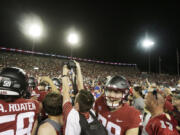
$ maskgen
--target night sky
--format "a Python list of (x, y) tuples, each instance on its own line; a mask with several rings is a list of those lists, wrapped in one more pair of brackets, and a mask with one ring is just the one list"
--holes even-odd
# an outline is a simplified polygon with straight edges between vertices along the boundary
[(178, 47), (180, 52), (180, 37), (179, 39), (180, 31), (180, 12), (179, 4), (175, 2), (167, 3), (162, 1), (161, 3), (148, 1), (144, 2), (131, 2), (127, 3), (113, 2), (95, 2), (91, 1), (77, 2), (76, 0), (63, 2), (58, 1), (24, 0), (8, 0), (0, 2), (0, 46), (6, 47), (19, 48), (31, 51), (33, 42), (26, 36), (22, 32), (19, 26), (22, 16), (25, 15), (33, 14), (37, 16), (42, 20), (46, 34), (41, 40), (36, 42), (33, 50), (38, 51), (52, 53), (63, 55), (70, 56), (70, 48), (65, 41), (65, 33), (68, 29), (73, 28), (79, 32), (81, 36), (81, 41), (80, 46), (73, 49), (73, 56), (97, 60), (127, 63), (136, 63), (140, 69), (147, 70), (148, 64), (148, 51), (141, 48), (140, 41), (147, 35), (152, 38), (156, 45), (150, 50), (151, 58), (151, 68), (154, 72), (158, 72), (158, 57), (160, 56), (162, 60), (161, 64), (163, 72), (171, 73), (172, 72), (176, 72), (176, 51)]

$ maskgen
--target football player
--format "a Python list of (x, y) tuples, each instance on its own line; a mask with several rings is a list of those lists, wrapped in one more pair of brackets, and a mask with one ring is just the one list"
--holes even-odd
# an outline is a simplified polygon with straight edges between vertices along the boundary
[(61, 91), (62, 87), (62, 82), (60, 81), (61, 80), (55, 77), (53, 78), (52, 79), (52, 80), (54, 84), (55, 86), (56, 84), (57, 89)]
[(36, 88), (37, 84), (37, 82), (35, 78), (31, 76), (32, 77), (28, 77), (28, 85), (31, 90), (34, 90)]
[(149, 92), (145, 98), (145, 102), (147, 110), (151, 113), (151, 117), (147, 124), (145, 128), (146, 132), (147, 132), (146, 135), (179, 135), (179, 134), (176, 128), (178, 123), (177, 122), (173, 117), (165, 113), (164, 112), (164, 107), (165, 101), (164, 94), (161, 92), (157, 90), (153, 90), (152, 92)]
[(0, 76), (0, 135), (34, 135), (37, 124), (37, 116), (39, 112), (39, 103), (31, 99), (26, 99), (22, 98), (22, 97), (27, 90), (28, 85), (27, 78), (25, 73), (22, 69), (16, 68), (5, 68), (1, 71)]
[(140, 116), (140, 112), (133, 107), (130, 106), (126, 103), (125, 102), (129, 93), (129, 84), (127, 80), (124, 77), (120, 76), (112, 76), (107, 82), (105, 88), (105, 93), (100, 97), (96, 100), (95, 105), (95, 110), (98, 118), (106, 128), (108, 131), (108, 135), (138, 135), (138, 132), (139, 126), (141, 122)]

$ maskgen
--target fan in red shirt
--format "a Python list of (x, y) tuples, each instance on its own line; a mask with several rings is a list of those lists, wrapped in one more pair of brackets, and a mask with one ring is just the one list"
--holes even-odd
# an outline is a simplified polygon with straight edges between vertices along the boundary
[(44, 82), (40, 82), (38, 86), (33, 90), (32, 89), (31, 96), (31, 97), (35, 97), (35, 99), (36, 99), (41, 102), (42, 102), (45, 97), (48, 93), (48, 91), (45, 91), (46, 83)]
[(149, 92), (145, 99), (145, 102), (147, 110), (149, 110), (152, 116), (146, 126), (145, 129), (147, 133), (147, 135), (179, 135), (179, 134), (176, 128), (177, 124), (178, 124), (176, 120), (171, 116), (165, 113), (164, 114), (164, 109), (165, 99), (163, 93), (157, 90), (152, 91), (154, 92)]
[(25, 73), (22, 69), (16, 68), (5, 68), (1, 71), (0, 76), (0, 134), (3, 135), (30, 135), (35, 133), (35, 131), (37, 124), (37, 116), (39, 112), (39, 104), (35, 100), (22, 98), (22, 96), (26, 93), (28, 85), (27, 80)]
[(108, 132), (108, 135), (138, 135), (138, 131), (141, 120), (140, 117), (140, 112), (133, 107), (130, 107), (128, 104), (124, 103), (129, 93), (129, 84), (127, 80), (124, 77), (120, 76), (115, 76), (108, 80), (107, 84), (106, 82), (105, 90), (105, 94), (98, 98), (95, 103), (95, 108), (94, 108), (97, 114), (98, 120), (100, 120), (102, 123), (106, 128)]

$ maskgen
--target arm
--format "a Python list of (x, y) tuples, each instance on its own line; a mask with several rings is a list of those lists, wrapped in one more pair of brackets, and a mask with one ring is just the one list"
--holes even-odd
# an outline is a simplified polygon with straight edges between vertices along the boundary
[(146, 82), (148, 85), (149, 88), (151, 86), (147, 78), (146, 77)]
[(33, 127), (32, 131), (32, 135), (35, 135), (38, 123), (38, 121), (36, 120)]
[(78, 62), (74, 61), (76, 64), (76, 69), (77, 73), (76, 80), (78, 90), (80, 90), (84, 89), (83, 80), (83, 76), (82, 76), (80, 64)]
[(47, 76), (43, 76), (42, 78), (41, 76), (41, 80), (46, 82), (50, 85), (53, 92), (55, 92), (59, 93), (58, 89), (57, 88), (54, 84), (52, 80)]
[(68, 82), (69, 82), (69, 77), (67, 76), (69, 71), (66, 64), (65, 66), (64, 64), (63, 71), (63, 75), (64, 75), (66, 76), (62, 77), (62, 85), (63, 99), (63, 105), (68, 101), (70, 101), (70, 97), (69, 90), (70, 90)]
[[(32, 101), (36, 104), (37, 111), (36, 109), (37, 113), (36, 111), (37, 114), (36, 115), (40, 114), (41, 111), (43, 107), (42, 108), (42, 103), (36, 100)], [(38, 126), (38, 118), (36, 118), (32, 129), (31, 135), (36, 135), (36, 131)]]
[(132, 128), (127, 130), (125, 135), (138, 135), (139, 130), (138, 126), (137, 128)]

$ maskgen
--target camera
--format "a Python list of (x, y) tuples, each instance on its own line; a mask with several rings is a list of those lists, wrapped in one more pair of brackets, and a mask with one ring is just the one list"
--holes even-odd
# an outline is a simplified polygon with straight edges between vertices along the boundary
[(64, 62), (64, 65), (68, 65), (67, 66), (68, 69), (72, 69), (76, 68), (76, 63), (72, 60)]
[[(71, 77), (70, 77), (72, 81), (73, 89), (73, 91), (74, 89), (73, 94), (76, 95), (78, 91), (77, 89), (76, 80), (76, 69), (75, 71), (76, 67), (76, 63), (72, 60), (64, 62), (64, 65), (67, 65), (67, 68), (72, 71), (69, 73), (71, 73)], [(74, 72), (75, 75), (73, 75)]]

